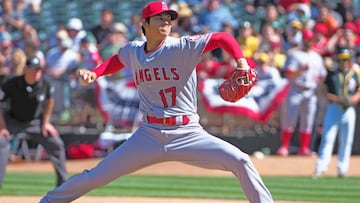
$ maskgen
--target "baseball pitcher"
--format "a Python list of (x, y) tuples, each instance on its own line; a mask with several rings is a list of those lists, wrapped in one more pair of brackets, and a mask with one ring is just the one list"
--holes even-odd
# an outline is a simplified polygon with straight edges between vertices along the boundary
[(119, 52), (91, 71), (83, 69), (78, 71), (79, 80), (84, 86), (94, 82), (98, 77), (117, 72), (126, 66), (131, 68), (135, 83), (138, 89), (140, 100), (140, 110), (143, 115), (143, 120), (140, 126), (128, 140), (102, 160), (97, 166), (74, 176), (65, 183), (49, 192), (42, 198), (41, 203), (59, 203), (69, 202), (76, 199), (95, 188), (100, 187), (119, 177), (126, 175), (142, 168), (156, 163), (168, 161), (177, 161), (204, 168), (231, 171), (238, 179), (247, 198), (253, 203), (269, 203), (273, 202), (271, 195), (251, 161), (248, 155), (229, 143), (214, 136), (205, 131), (199, 123), (199, 116), (197, 112), (197, 79), (195, 67), (201, 60), (204, 54), (217, 48), (223, 48), (236, 60), (239, 70), (229, 80), (233, 81), (231, 86), (238, 90), (239, 94), (232, 91), (224, 91), (228, 100), (240, 99), (253, 85), (256, 80), (256, 75), (250, 69), (234, 37), (228, 33), (214, 33), (176, 38), (170, 37), (171, 21), (175, 20), (178, 16), (177, 12), (169, 9), (165, 2), (151, 2), (142, 10), (142, 19), (143, 31), (146, 37), (146, 42), (140, 41), (130, 42), (118, 51)]

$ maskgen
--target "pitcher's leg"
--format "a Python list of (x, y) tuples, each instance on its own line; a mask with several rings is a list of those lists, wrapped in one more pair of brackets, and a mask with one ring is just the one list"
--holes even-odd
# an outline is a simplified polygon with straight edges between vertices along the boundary
[(157, 142), (151, 139), (151, 136), (147, 136), (142, 134), (135, 134), (132, 137), (107, 156), (96, 166), (90, 170), (86, 170), (70, 178), (64, 183), (47, 194), (40, 202), (62, 203), (66, 202), (70, 202), (90, 191), (106, 184), (118, 177), (128, 174), (143, 167), (156, 162), (156, 158), (162, 153), (161, 148)]
[(271, 195), (254, 166), (249, 156), (236, 147), (225, 141), (209, 134), (206, 131), (202, 130), (199, 132), (195, 132), (182, 137), (182, 138), (171, 142), (171, 146), (167, 146), (168, 153), (172, 155), (173, 160), (181, 161), (193, 165), (204, 168), (225, 170), (233, 173), (238, 179), (245, 194), (251, 203), (271, 203), (273, 200)]

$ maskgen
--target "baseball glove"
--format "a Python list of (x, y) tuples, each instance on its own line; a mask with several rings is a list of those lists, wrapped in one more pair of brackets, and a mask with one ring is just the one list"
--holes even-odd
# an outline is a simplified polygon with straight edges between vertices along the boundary
[(226, 80), (220, 85), (218, 89), (220, 95), (223, 100), (230, 102), (235, 102), (237, 101), (246, 95), (252, 88), (258, 79), (255, 69), (251, 68), (249, 69), (235, 69), (231, 75), (231, 77)]

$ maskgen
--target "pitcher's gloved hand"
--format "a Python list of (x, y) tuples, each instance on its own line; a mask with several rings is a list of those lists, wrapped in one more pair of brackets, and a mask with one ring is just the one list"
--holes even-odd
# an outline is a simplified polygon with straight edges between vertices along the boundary
[(255, 69), (251, 68), (242, 69), (238, 68), (233, 71), (233, 72), (230, 78), (229, 78), (222, 83), (218, 88), (220, 96), (226, 101), (231, 102), (235, 102), (237, 101), (246, 95), (252, 88), (255, 84), (258, 79)]

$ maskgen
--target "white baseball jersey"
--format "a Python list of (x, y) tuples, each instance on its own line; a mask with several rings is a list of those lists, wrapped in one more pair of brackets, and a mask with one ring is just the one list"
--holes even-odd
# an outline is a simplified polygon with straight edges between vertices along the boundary
[(128, 44), (119, 50), (119, 54), (120, 60), (127, 66), (131, 67), (134, 79), (136, 83), (141, 101), (140, 106), (140, 111), (145, 115), (160, 117), (167, 117), (185, 115), (192, 115), (197, 114), (197, 96), (196, 92), (197, 78), (195, 68), (197, 64), (201, 61), (203, 51), (211, 35), (209, 34), (187, 37), (187, 36), (179, 38), (168, 37), (159, 48), (152, 52), (146, 53), (145, 48), (145, 42), (141, 41), (136, 41)]
[(296, 71), (304, 66), (308, 65), (309, 66), (308, 70), (303, 72), (300, 76), (290, 82), (296, 85), (305, 87), (311, 89), (315, 89), (317, 86), (319, 82), (319, 78), (321, 77), (325, 77), (327, 73), (327, 72), (323, 64), (323, 60), (320, 55), (316, 52), (315, 51), (305, 52), (300, 50), (296, 50), (290, 55), (288, 60), (286, 61), (285, 68), (288, 70), (292, 71)]

